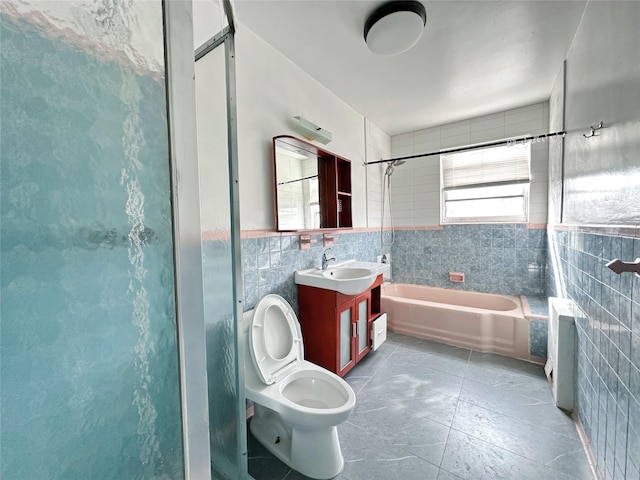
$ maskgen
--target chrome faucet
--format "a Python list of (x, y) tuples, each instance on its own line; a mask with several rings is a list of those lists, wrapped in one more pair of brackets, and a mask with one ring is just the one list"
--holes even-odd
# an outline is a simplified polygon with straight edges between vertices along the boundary
[(328, 259), (326, 255), (330, 250), (331, 249), (326, 249), (323, 254), (322, 257), (322, 270), (326, 270), (328, 266), (329, 262), (334, 261), (337, 259), (335, 257), (329, 258)]

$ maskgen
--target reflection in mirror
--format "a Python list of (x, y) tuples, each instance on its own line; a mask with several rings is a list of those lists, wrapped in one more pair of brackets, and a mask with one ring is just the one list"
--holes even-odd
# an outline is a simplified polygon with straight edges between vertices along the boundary
[(320, 209), (318, 179), (318, 160), (317, 153), (310, 152), (279, 139), (275, 143), (275, 157), (276, 191), (278, 230), (289, 230), (316, 229), (320, 227)]

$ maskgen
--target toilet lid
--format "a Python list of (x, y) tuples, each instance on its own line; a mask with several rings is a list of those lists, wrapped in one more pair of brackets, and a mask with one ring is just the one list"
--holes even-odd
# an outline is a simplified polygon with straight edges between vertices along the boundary
[(249, 346), (256, 369), (262, 381), (267, 384), (273, 384), (290, 373), (304, 359), (302, 337), (299, 323), (294, 311), (285, 299), (277, 295), (264, 296), (256, 305), (249, 329)]

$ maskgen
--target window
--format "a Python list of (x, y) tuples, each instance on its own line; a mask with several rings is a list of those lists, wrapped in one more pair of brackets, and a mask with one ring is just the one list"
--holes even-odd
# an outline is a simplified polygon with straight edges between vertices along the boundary
[(530, 171), (530, 143), (477, 149), (464, 152), (441, 155), (441, 220), (443, 224), (460, 223), (514, 222), (528, 222)]

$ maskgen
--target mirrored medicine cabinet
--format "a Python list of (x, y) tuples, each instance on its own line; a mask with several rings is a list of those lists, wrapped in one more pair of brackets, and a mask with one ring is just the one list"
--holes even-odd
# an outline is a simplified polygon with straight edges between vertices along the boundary
[(303, 230), (352, 228), (351, 167), (350, 161), (300, 139), (290, 136), (278, 136), (273, 138), (273, 152), (275, 179), (275, 202), (277, 231), (299, 231)]

